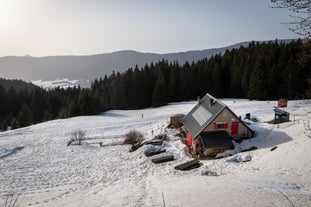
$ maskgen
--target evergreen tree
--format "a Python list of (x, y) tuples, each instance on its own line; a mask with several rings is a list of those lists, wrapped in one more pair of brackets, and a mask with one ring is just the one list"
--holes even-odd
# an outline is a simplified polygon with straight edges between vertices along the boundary
[[(0, 128), (5, 128), (9, 125), (15, 128), (21, 126), (57, 118), (63, 118), (81, 115), (89, 115), (112, 109), (135, 109), (153, 106), (161, 106), (174, 101), (194, 100), (197, 96), (202, 96), (206, 93), (210, 93), (218, 98), (223, 97), (233, 97), (257, 99), (298, 98), (303, 98), (304, 93), (310, 95), (311, 87), (308, 83), (311, 79), (311, 54), (311, 43), (307, 44), (300, 41), (294, 41), (288, 44), (277, 41), (259, 43), (251, 42), (248, 47), (242, 47), (238, 49), (228, 50), (222, 55), (220, 54), (191, 63), (187, 62), (179, 66), (178, 62), (169, 63), (166, 59), (155, 63), (147, 64), (140, 70), (137, 65), (134, 69), (130, 68), (124, 73), (113, 73), (109, 76), (95, 80), (90, 89), (83, 89), (76, 87), (64, 89), (58, 88), (47, 91), (36, 87), (24, 89), (19, 86), (20, 82), (12, 82), (4, 87), (1, 83), (5, 81), (0, 80)], [(31, 111), (31, 115), (27, 117), (27, 107)], [(28, 121), (32, 115), (33, 120)]]
[(168, 92), (166, 83), (163, 77), (159, 77), (159, 78), (156, 84), (152, 97), (152, 106), (155, 107), (162, 106), (166, 104), (167, 104)]
[(99, 90), (94, 90), (96, 91), (93, 91), (91, 98), (91, 102), (92, 112), (93, 114), (97, 114), (104, 111), (108, 108), (105, 104), (104, 106), (105, 101), (103, 101), (103, 99)]
[(77, 100), (72, 100), (69, 105), (66, 117), (71, 117), (78, 116), (83, 113), (80, 112), (80, 107), (78, 105)]
[(196, 99), (197, 95), (196, 80), (196, 75), (194, 69), (193, 71), (191, 65), (187, 62), (186, 62), (181, 69), (179, 78), (180, 86), (179, 88), (180, 100), (191, 100)]
[(84, 89), (84, 91), (83, 89), (79, 95), (78, 100), (78, 104), (80, 115), (91, 115), (92, 113), (92, 105), (90, 93), (88, 90)]
[(222, 80), (222, 72), (219, 64), (217, 63), (215, 63), (213, 69), (213, 75), (212, 73), (213, 81), (212, 94), (217, 97), (224, 97), (224, 82)]
[(7, 120), (5, 119), (3, 119), (1, 123), (1, 127), (0, 125), (1, 129), (0, 130), (5, 131), (7, 130), (8, 126)]
[(260, 100), (267, 99), (267, 78), (268, 80), (267, 73), (267, 67), (265, 64), (263, 57), (261, 56), (262, 57), (258, 57), (258, 59), (254, 66), (254, 68), (251, 74), (250, 85), (249, 93), (248, 94), (248, 98), (252, 99), (256, 99)]
[(17, 119), (14, 117), (11, 119), (10, 127), (12, 130), (15, 129), (19, 128), (19, 124)]
[(5, 102), (6, 98), (5, 89), (1, 84), (0, 87), (0, 117), (2, 117), (6, 115), (6, 104)]
[(30, 104), (31, 111), (33, 115), (33, 119), (34, 123), (40, 123), (42, 120), (44, 113), (46, 105), (44, 91), (40, 89), (38, 90), (33, 91)]
[(7, 92), (6, 98), (7, 97), (6, 101), (7, 111), (6, 115), (10, 114), (11, 113), (14, 115), (12, 116), (17, 116), (21, 105), (17, 92), (15, 91), (13, 87), (10, 87)]
[(179, 81), (180, 73), (180, 69), (178, 65), (178, 62), (174, 62), (173, 65), (171, 65), (169, 77), (168, 88), (169, 98), (169, 102), (176, 102), (180, 100), (179, 88), (180, 80)]
[(19, 112), (17, 119), (17, 124), (18, 122), (17, 126), (19, 127), (23, 127), (31, 125), (33, 123), (33, 119), (32, 114), (27, 104), (23, 103), (23, 104)]
[(52, 120), (54, 116), (53, 116), (52, 112), (51, 114), (48, 110), (45, 110), (44, 113), (42, 120), (43, 121), (45, 122), (46, 121)]
[(148, 107), (148, 102), (147, 104), (148, 96), (148, 89), (147, 85), (148, 83), (144, 74), (143, 71), (140, 71), (137, 66), (136, 66), (134, 70), (132, 81), (132, 85), (131, 90), (132, 90), (131, 94), (132, 98), (133, 108), (139, 108)]

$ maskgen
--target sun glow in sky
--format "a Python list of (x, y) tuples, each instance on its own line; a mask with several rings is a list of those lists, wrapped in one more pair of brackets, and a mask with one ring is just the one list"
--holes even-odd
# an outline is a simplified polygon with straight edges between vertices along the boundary
[(288, 30), (286, 25), (280, 23), (289, 21), (289, 11), (280, 9), (273, 9), (269, 0), (238, 0), (232, 1), (222, 0), (126, 0), (5, 0), (0, 0), (0, 56), (15, 55), (47, 56), (52, 55), (80, 55), (104, 53), (122, 50), (134, 50), (144, 52), (165, 53), (214, 48), (226, 46), (244, 41), (257, 40), (267, 40), (297, 38), (298, 36)]

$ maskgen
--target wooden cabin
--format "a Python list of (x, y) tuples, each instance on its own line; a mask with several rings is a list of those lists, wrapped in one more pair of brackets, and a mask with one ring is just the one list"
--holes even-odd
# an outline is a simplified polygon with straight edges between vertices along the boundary
[(187, 144), (192, 150), (193, 156), (213, 156), (228, 149), (232, 149), (234, 147), (231, 140), (240, 141), (252, 137), (254, 133), (238, 116), (233, 113), (231, 109), (221, 102), (209, 94), (206, 94), (203, 98), (199, 100), (195, 107), (186, 115), (183, 121), (187, 131)]

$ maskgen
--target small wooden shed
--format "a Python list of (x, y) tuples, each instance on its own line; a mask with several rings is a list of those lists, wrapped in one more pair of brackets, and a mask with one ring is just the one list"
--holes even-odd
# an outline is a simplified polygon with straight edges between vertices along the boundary
[(290, 117), (290, 113), (287, 112), (283, 110), (276, 108), (274, 109), (275, 113), (274, 120), (274, 124), (285, 123), (283, 122), (288, 122)]
[(287, 103), (288, 103), (287, 99), (280, 99), (278, 100), (278, 104), (277, 108), (282, 108), (287, 107)]

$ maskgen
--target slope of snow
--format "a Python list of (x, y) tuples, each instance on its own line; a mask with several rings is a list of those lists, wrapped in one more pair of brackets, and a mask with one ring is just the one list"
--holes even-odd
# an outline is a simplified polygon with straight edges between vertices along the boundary
[(31, 80), (32, 84), (36, 85), (45, 89), (52, 89), (57, 88), (57, 87), (66, 89), (67, 88), (77, 87), (79, 86), (82, 88), (88, 88), (91, 86), (91, 82), (88, 80), (80, 79), (82, 80), (75, 80), (61, 79), (57, 79), (55, 80), (48, 81), (42, 80), (36, 80), (32, 81)]
[[(233, 162), (233, 156), (215, 160), (202, 160), (203, 166), (187, 172), (174, 170), (174, 166), (192, 159), (184, 153), (182, 143), (173, 135), (177, 132), (173, 130), (166, 131), (170, 139), (163, 145), (167, 150), (166, 154), (171, 154), (175, 156), (175, 161), (159, 164), (152, 164), (151, 158), (144, 155), (145, 146), (132, 153), (128, 153), (130, 146), (125, 145), (112, 145), (123, 140), (122, 135), (133, 129), (142, 131), (148, 139), (159, 133), (163, 133), (170, 116), (179, 113), (187, 114), (196, 102), (184, 102), (171, 104), (165, 107), (126, 111), (115, 110), (106, 112), (96, 116), (84, 116), (47, 122), (20, 129), (0, 133), (0, 194), (3, 196), (9, 193), (19, 194), (22, 201), (20, 206), (162, 206), (170, 206), (311, 206), (311, 139), (305, 135), (304, 123), (311, 120), (311, 103), (304, 101), (290, 101), (287, 111), (291, 113), (291, 121), (295, 117), (295, 121), (276, 125), (265, 123), (273, 119), (275, 102), (224, 99), (223, 102), (227, 105), (239, 116), (244, 117), (245, 113), (250, 113), (260, 121), (255, 123), (250, 122), (250, 127), (256, 131), (256, 137), (239, 143), (235, 143), (235, 150), (229, 153), (236, 153), (236, 159), (242, 160), (248, 158), (248, 162)], [(74, 131), (84, 130), (88, 139), (87, 145), (77, 146), (66, 146)], [(243, 150), (252, 146), (259, 147), (255, 151), (239, 153)], [(0, 206), (4, 206), (4, 198), (0, 197)], [(99, 142), (103, 143), (104, 147), (99, 146)], [(276, 150), (270, 150), (277, 145)]]

